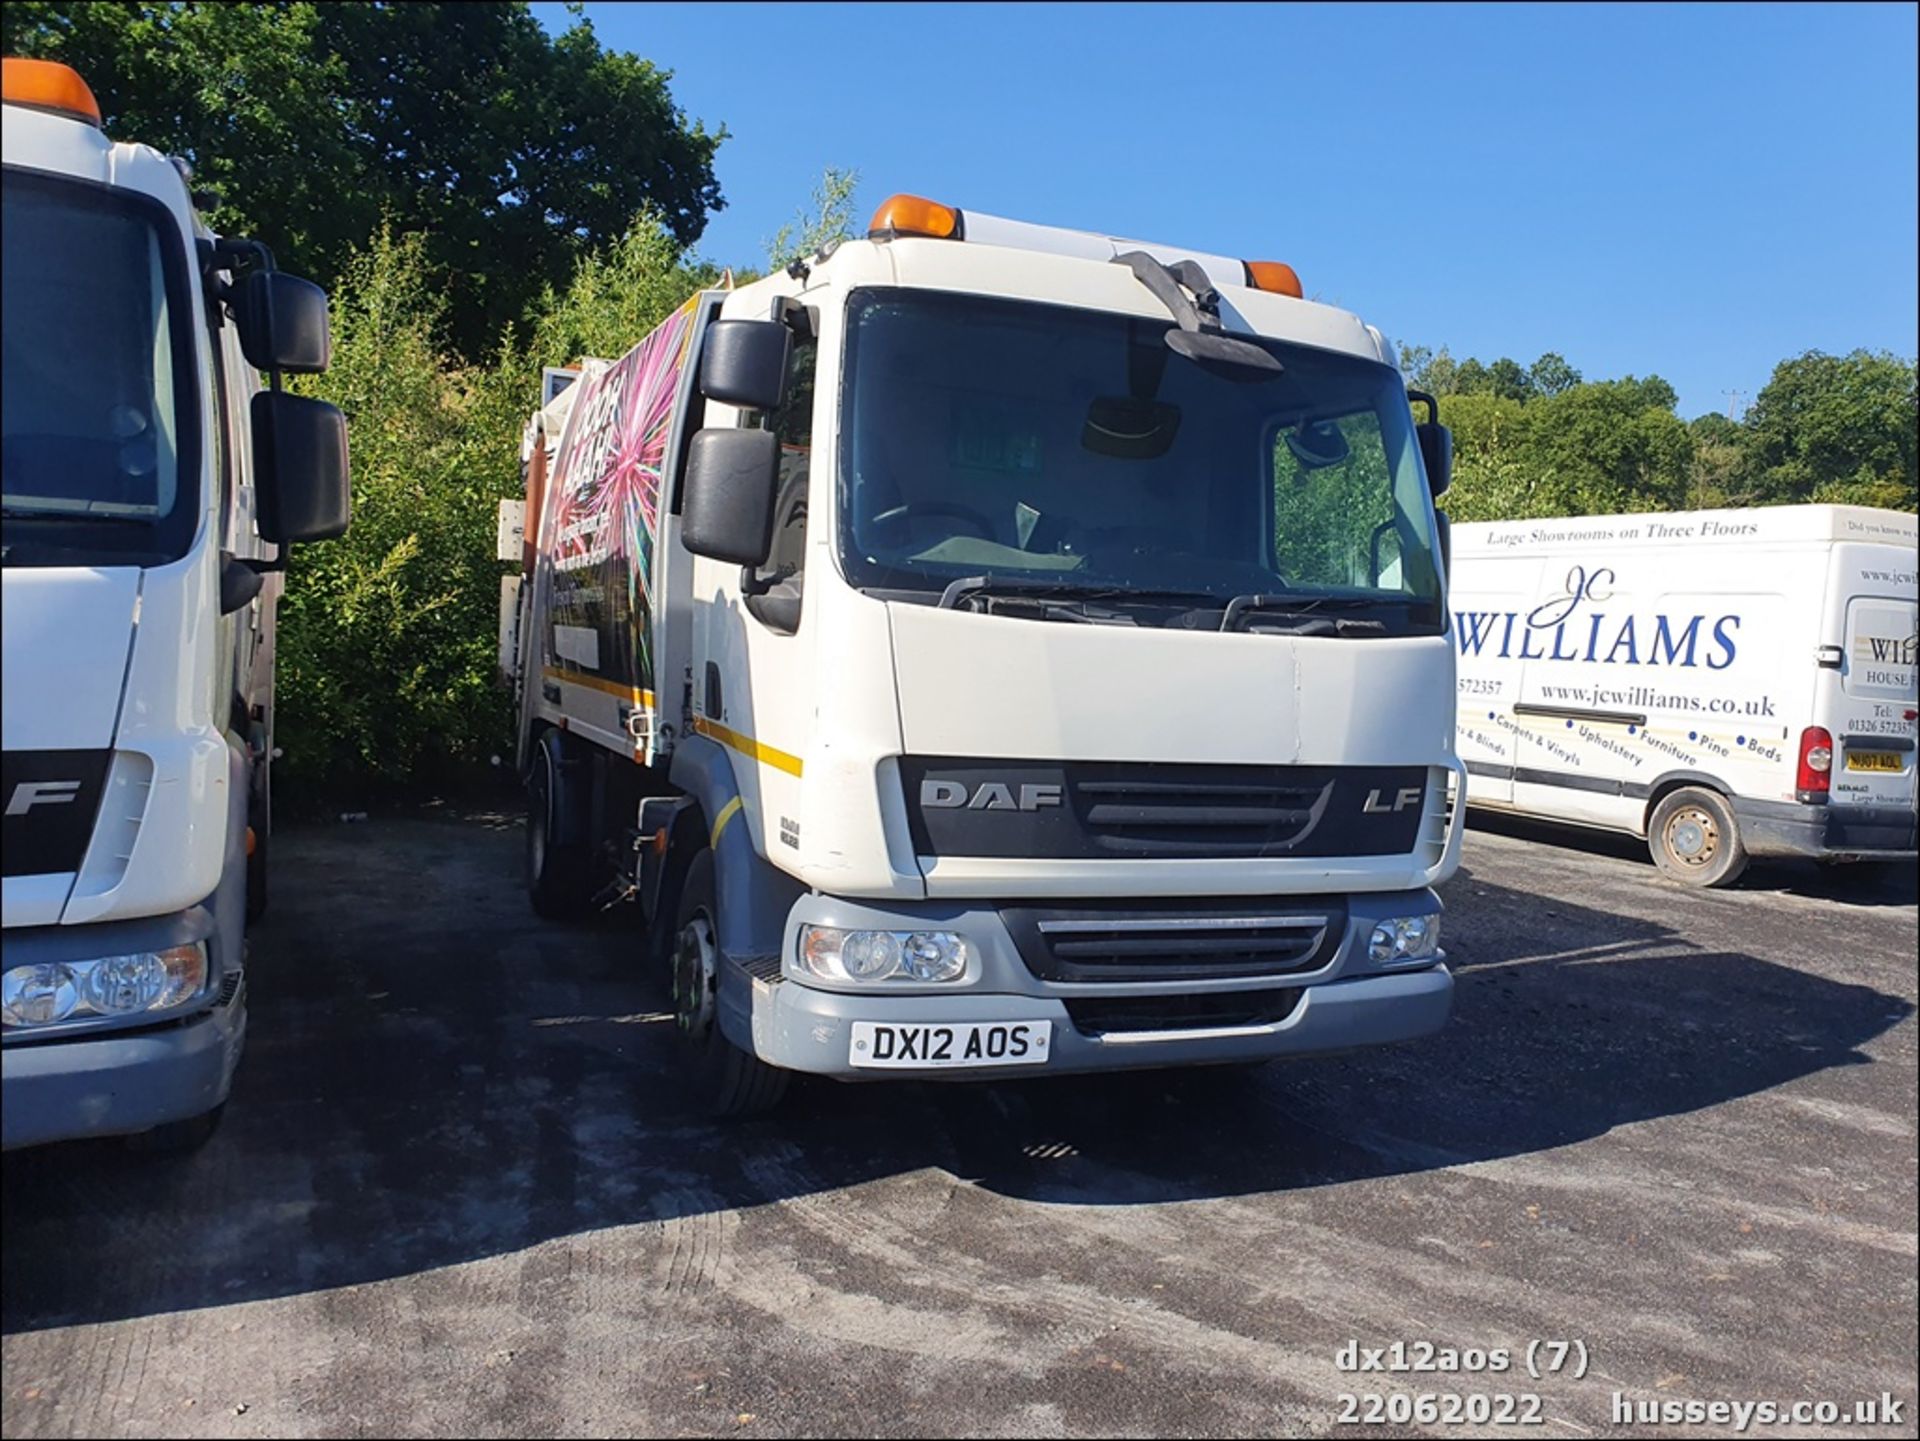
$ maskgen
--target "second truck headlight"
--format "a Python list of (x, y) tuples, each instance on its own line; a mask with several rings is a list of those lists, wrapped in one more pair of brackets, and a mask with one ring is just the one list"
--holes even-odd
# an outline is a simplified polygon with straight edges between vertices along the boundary
[(1380, 964), (1432, 959), (1439, 951), (1440, 917), (1436, 914), (1389, 918), (1376, 923), (1370, 935), (1368, 952), (1370, 960)]
[(207, 978), (207, 956), (203, 944), (194, 943), (165, 949), (68, 962), (29, 964), (7, 968), (0, 983), (0, 1019), (8, 1029), (23, 1029), (77, 1019), (126, 1016), (144, 1012), (169, 1010), (203, 991)]
[(901, 931), (864, 929), (852, 930), (806, 924), (802, 929), (799, 946), (799, 962), (807, 972), (824, 980), (840, 982), (878, 982), (890, 980), (944, 982), (960, 979), (966, 971), (968, 951), (966, 940), (955, 932), (936, 930)]

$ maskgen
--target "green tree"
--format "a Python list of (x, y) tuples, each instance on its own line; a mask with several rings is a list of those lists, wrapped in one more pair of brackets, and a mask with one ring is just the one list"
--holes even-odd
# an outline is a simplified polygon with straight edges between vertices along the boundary
[(1887, 353), (1856, 350), (1842, 357), (1814, 351), (1780, 362), (1745, 418), (1756, 475), (1756, 496), (1764, 502), (1841, 501), (1915, 510), (1920, 491), (1916, 476), (1916, 362)]
[(1484, 394), (1452, 397), (1442, 408), (1442, 421), (1452, 429), (1455, 456), (1452, 486), (1443, 504), (1455, 520), (1474, 521), (1535, 517), (1554, 513), (1540, 491), (1539, 480), (1528, 456), (1533, 409), (1513, 400)]
[(111, 131), (181, 155), (220, 197), (209, 216), (216, 229), (265, 239), (281, 263), (330, 285), (385, 218), (400, 232), (424, 235), (423, 261), (437, 271), (447, 300), (441, 319), (469, 357), (489, 351), (503, 324), (521, 318), (546, 286), (563, 286), (576, 259), (622, 236), (635, 212), (648, 207), (683, 246), (695, 240), (722, 199), (711, 165), (725, 128), (710, 133), (674, 106), (666, 74), (643, 59), (603, 48), (585, 17), (551, 39), (523, 3), (407, 4), (77, 4), (17, 0), (0, 10), (0, 42), (6, 52), (67, 61), (89, 79)]
[(1582, 382), (1581, 373), (1569, 364), (1563, 356), (1556, 352), (1547, 352), (1537, 359), (1528, 371), (1532, 390), (1542, 396), (1557, 396)]
[(277, 690), (285, 775), (297, 794), (349, 794), (372, 781), (431, 783), (497, 749), (505, 730), (507, 699), (491, 684), (499, 571), (492, 558), (496, 498), (514, 483), (519, 420), (443, 362), (437, 338), (446, 300), (434, 278), (424, 237), (382, 231), (346, 265), (333, 301), (333, 367), (324, 375), (300, 379), (299, 388), (338, 403), (347, 415), (352, 445), (353, 523), (345, 539), (327, 545), (293, 548), (279, 628)]
[(1585, 384), (1530, 405), (1527, 459), (1540, 479), (1548, 514), (1569, 515), (1679, 509), (1686, 505), (1692, 442), (1686, 426), (1672, 411), (1672, 388), (1659, 378), (1626, 379)]
[(1477, 358), (1470, 358), (1458, 364), (1453, 377), (1452, 393), (1462, 395), (1493, 394), (1493, 382), (1488, 370)]
[(721, 273), (709, 263), (689, 261), (674, 236), (657, 215), (642, 212), (616, 242), (582, 258), (565, 288), (545, 291), (531, 333), (531, 354), (523, 356), (508, 346), (499, 365), (519, 368), (524, 375), (536, 378), (542, 365), (572, 365), (587, 355), (616, 360), (697, 291), (718, 284)]
[(1710, 412), (1695, 419), (1688, 427), (1693, 446), (1689, 470), (1688, 503), (1689, 508), (1713, 508), (1746, 505), (1752, 503), (1750, 458), (1747, 433), (1741, 425), (1720, 412)]
[(1511, 358), (1501, 357), (1486, 369), (1491, 393), (1505, 399), (1524, 402), (1532, 397), (1535, 392), (1529, 372)]
[(804, 259), (853, 236), (854, 200), (859, 178), (857, 171), (828, 167), (811, 193), (809, 206), (797, 212), (792, 222), (785, 225), (765, 244), (769, 270), (782, 268), (797, 259)]

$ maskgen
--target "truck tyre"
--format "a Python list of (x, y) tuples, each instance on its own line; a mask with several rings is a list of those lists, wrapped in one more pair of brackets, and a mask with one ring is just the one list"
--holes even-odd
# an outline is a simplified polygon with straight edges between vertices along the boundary
[(1648, 845), (1655, 863), (1668, 877), (1692, 886), (1712, 889), (1730, 885), (1746, 868), (1749, 858), (1727, 799), (1715, 792), (1702, 788), (1683, 788), (1666, 795), (1656, 806), (1649, 824)]
[(673, 997), (682, 1068), (694, 1103), (705, 1114), (718, 1117), (743, 1117), (763, 1113), (777, 1104), (784, 1094), (790, 1074), (739, 1049), (723, 1035), (717, 1021), (717, 971), (720, 961), (717, 940), (714, 864), (711, 850), (703, 849), (693, 856), (681, 887), (673, 964)]
[(577, 920), (587, 915), (595, 888), (589, 847), (560, 838), (561, 790), (566, 782), (564, 740), (557, 730), (544, 731), (534, 749), (529, 768), (526, 866), (527, 886), (534, 911), (544, 919)]
[(125, 1137), (125, 1143), (128, 1149), (138, 1154), (153, 1156), (173, 1155), (182, 1156), (198, 1150), (214, 1135), (224, 1114), (226, 1102), (222, 1103), (211, 1110), (200, 1115), (169, 1123)]

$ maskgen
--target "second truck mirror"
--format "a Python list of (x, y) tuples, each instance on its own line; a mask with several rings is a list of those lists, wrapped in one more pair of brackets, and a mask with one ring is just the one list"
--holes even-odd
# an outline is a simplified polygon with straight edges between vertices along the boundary
[(700, 369), (700, 389), (708, 399), (746, 409), (765, 411), (777, 408), (784, 397), (791, 331), (778, 321), (716, 320), (707, 329)]
[(1451, 482), (1452, 443), (1450, 430), (1439, 423), (1439, 407), (1437, 398), (1428, 392), (1410, 388), (1407, 393), (1410, 404), (1424, 404), (1427, 408), (1427, 420), (1416, 424), (1416, 437), (1421, 452), (1432, 497), (1436, 500), (1446, 493)]
[(283, 272), (262, 270), (248, 273), (242, 281), (235, 308), (243, 354), (251, 365), (262, 370), (280, 370), (295, 373), (320, 373), (330, 365), (331, 343), (326, 291), (309, 281)]
[(330, 404), (277, 391), (256, 392), (251, 403), (259, 532), (262, 538), (275, 544), (330, 539), (343, 535), (349, 524), (350, 500), (346, 417)]
[(682, 539), (688, 551), (708, 558), (756, 567), (765, 561), (771, 548), (779, 454), (778, 436), (769, 430), (710, 428), (699, 431), (691, 441), (682, 518)]
[(1415, 428), (1432, 496), (1437, 499), (1444, 495), (1450, 486), (1452, 457), (1452, 442), (1449, 428), (1436, 422), (1420, 422)]

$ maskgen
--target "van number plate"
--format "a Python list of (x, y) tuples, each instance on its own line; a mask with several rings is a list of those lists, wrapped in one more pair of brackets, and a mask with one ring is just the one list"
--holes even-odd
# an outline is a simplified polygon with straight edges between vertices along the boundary
[(1031, 1021), (923, 1025), (863, 1022), (852, 1022), (849, 1061), (853, 1067), (923, 1069), (1044, 1064), (1048, 1058), (1051, 1022)]
[(1851, 771), (1884, 772), (1899, 773), (1903, 768), (1901, 758), (1897, 753), (1866, 751), (1848, 751), (1846, 759), (1847, 769)]

